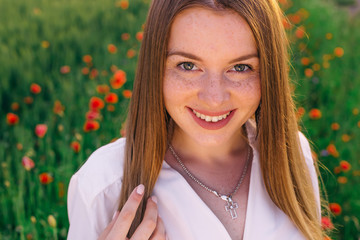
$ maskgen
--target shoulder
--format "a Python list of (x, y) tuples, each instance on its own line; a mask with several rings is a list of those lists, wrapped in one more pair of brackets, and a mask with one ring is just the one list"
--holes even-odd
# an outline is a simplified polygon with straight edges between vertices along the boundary
[(310, 145), (308, 140), (302, 132), (298, 131), (300, 146), (304, 156), (305, 160), (306, 163), (309, 168), (313, 167), (314, 163), (314, 162)]
[(106, 145), (96, 150), (88, 159), (84, 164), (71, 178), (68, 189), (68, 198), (67, 200), (68, 214), (70, 225), (68, 233), (68, 239), (95, 239), (103, 230), (111, 219), (117, 208), (119, 199), (122, 181), (125, 144), (125, 139), (123, 138)]
[(304, 134), (299, 131), (299, 139), (301, 147), (301, 149), (303, 153), (307, 168), (308, 168), (311, 181), (315, 196), (315, 199), (317, 203), (318, 212), (318, 216), (321, 216), (321, 209), (320, 204), (321, 206), (320, 197), (320, 192), (318, 178), (317, 166), (315, 162), (314, 161), (310, 145), (308, 140), (305, 136)]
[(101, 147), (91, 154), (90, 156), (80, 169), (73, 175), (72, 179), (76, 179), (77, 189), (80, 189), (85, 198), (90, 201), (92, 199), (96, 198), (97, 195), (104, 191), (108, 188), (115, 184), (118, 185), (122, 182), (123, 169), (125, 142), (126, 142), (125, 138), (121, 138), (113, 142), (108, 144)]

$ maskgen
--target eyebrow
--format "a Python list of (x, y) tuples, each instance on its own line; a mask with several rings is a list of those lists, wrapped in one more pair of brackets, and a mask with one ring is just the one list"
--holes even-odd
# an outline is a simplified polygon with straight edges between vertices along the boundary
[[(199, 57), (193, 54), (185, 52), (179, 51), (171, 51), (167, 53), (167, 57), (175, 55), (183, 56), (184, 57), (199, 61), (201, 61), (203, 60)], [(256, 53), (251, 53), (246, 55), (245, 55), (232, 60), (228, 63), (234, 63), (236, 62), (245, 60), (253, 58), (259, 58), (258, 54)]]

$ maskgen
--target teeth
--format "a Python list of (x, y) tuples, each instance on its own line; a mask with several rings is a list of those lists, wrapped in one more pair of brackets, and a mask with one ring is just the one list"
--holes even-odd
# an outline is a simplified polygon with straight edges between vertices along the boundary
[(230, 113), (229, 111), (228, 113), (218, 116), (209, 116), (202, 114), (199, 113), (194, 110), (193, 109), (194, 114), (199, 118), (206, 121), (207, 122), (217, 122), (226, 118)]

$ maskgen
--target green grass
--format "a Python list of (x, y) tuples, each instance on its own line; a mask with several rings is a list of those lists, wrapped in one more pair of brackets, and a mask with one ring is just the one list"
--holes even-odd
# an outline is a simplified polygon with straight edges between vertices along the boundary
[[(117, 0), (96, 1), (92, 0), (67, 1), (63, 0), (0, 0), (0, 160), (0, 239), (66, 239), (68, 224), (66, 204), (67, 185), (71, 176), (95, 149), (121, 136), (120, 131), (125, 120), (129, 100), (122, 95), (124, 89), (131, 89), (137, 57), (129, 58), (126, 53), (130, 49), (138, 51), (141, 42), (136, 39), (136, 33), (141, 31), (146, 17), (148, 1), (131, 0), (128, 10), (117, 7)], [(347, 13), (328, 2), (304, 0), (298, 0), (285, 10), (286, 14), (303, 14), (301, 20), (288, 31), (292, 44), (291, 63), (293, 67), (291, 74), (295, 87), (295, 94), (298, 106), (306, 109), (302, 119), (303, 132), (314, 142), (314, 150), (319, 160), (331, 171), (321, 170), (331, 203), (338, 203), (342, 208), (341, 214), (333, 217), (333, 223), (338, 229), (333, 235), (334, 239), (359, 239), (360, 192), (356, 190), (360, 182), (360, 148), (360, 114), (356, 114), (356, 109), (360, 110), (360, 95), (356, 93), (360, 87), (360, 75), (358, 66), (360, 62), (360, 51), (357, 45), (360, 41), (360, 17), (349, 18)], [(128, 80), (121, 89), (110, 89), (119, 96), (119, 102), (113, 105), (115, 111), (108, 111), (108, 104), (101, 110), (100, 127), (97, 131), (84, 132), (83, 128), (91, 97), (96, 96), (103, 99), (104, 95), (96, 92), (96, 85), (108, 84), (113, 75), (112, 66), (125, 70)], [(39, 138), (34, 131), (36, 124), (46, 124), (49, 128), (44, 138)], [(31, 157), (36, 166), (28, 172), (21, 163), (23, 156)], [(11, 127), (6, 121), (7, 113), (16, 113), (19, 117), (19, 122)], [(343, 159), (352, 165), (349, 171), (333, 172)], [(49, 173), (53, 178), (53, 182), (43, 185), (38, 178), (41, 173)], [(54, 113), (53, 108), (56, 99), (65, 107), (63, 114)], [(298, 26), (303, 26), (307, 35), (299, 40), (294, 34)], [(99, 74), (93, 78), (81, 72), (84, 67), (97, 70)], [(310, 109), (319, 109), (323, 116), (319, 119), (312, 119), (309, 115)], [(330, 144), (334, 144), (339, 154), (336, 158), (325, 151)], [(38, 83), (42, 88), (39, 94), (30, 93), (31, 83)], [(303, 71), (312, 68), (319, 63), (320, 69), (307, 77)], [(74, 141), (80, 142), (81, 148), (77, 154), (69, 145)], [(342, 57), (333, 56), (335, 47), (340, 47), (345, 51)], [(83, 55), (92, 55), (92, 65), (83, 62)], [(118, 47), (114, 55), (107, 50), (109, 43)], [(64, 66), (70, 66), (70, 73), (62, 74), (59, 70)], [(311, 63), (307, 66), (301, 63), (302, 57), (308, 57)], [(331, 130), (331, 124), (337, 122), (340, 126), (339, 130)], [(32, 97), (33, 103), (27, 105), (24, 101), (24, 97)], [(48, 221), (50, 215), (56, 219), (56, 227)], [(339, 176), (346, 177), (347, 183), (338, 183)], [(129, 40), (122, 40), (123, 33), (131, 35)], [(344, 134), (350, 137), (350, 141), (343, 141)], [(42, 44), (44, 40), (50, 44), (46, 49)], [(325, 38), (328, 33), (333, 34), (331, 39)], [(19, 109), (14, 108), (14, 103), (18, 103)], [(332, 59), (324, 61), (324, 55)]]

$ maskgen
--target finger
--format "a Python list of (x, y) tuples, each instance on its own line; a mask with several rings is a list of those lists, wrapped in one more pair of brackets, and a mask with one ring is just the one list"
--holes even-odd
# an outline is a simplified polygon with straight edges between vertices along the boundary
[(155, 196), (152, 196), (152, 197), (148, 199), (145, 212), (144, 217), (142, 221), (136, 230), (131, 238), (132, 240), (143, 239), (149, 239), (154, 231), (156, 227), (157, 223), (157, 218), (158, 214), (157, 207), (157, 200)]
[(151, 240), (166, 240), (166, 236), (165, 227), (163, 222), (161, 218), (158, 216), (157, 220), (157, 224), (155, 229), (150, 239)]
[(140, 185), (136, 187), (130, 195), (129, 198), (121, 210), (117, 219), (114, 224), (112, 229), (110, 232), (108, 237), (111, 239), (118, 239), (120, 238), (125, 239), (128, 232), (135, 216), (137, 210), (144, 194), (144, 185), (140, 184)]
[(98, 240), (101, 240), (106, 239), (107, 235), (108, 235), (117, 219), (120, 212), (118, 211), (117, 211), (114, 216), (112, 220), (109, 224), (104, 230), (100, 236), (99, 236)]

